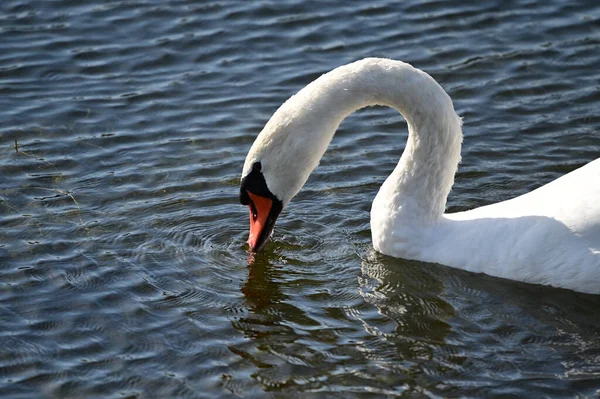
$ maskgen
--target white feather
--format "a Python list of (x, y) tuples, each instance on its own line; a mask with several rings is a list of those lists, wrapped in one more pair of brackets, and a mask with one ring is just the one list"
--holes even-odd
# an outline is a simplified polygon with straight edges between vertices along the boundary
[(600, 294), (600, 158), (534, 191), (510, 200), (460, 213), (444, 214), (447, 197), (452, 187), (460, 156), (462, 138), (461, 121), (454, 110), (450, 97), (429, 75), (405, 63), (391, 60), (368, 58), (336, 69), (320, 77), (287, 101), (276, 111), (254, 143), (246, 159), (243, 175), (249, 174), (254, 162), (260, 161), (268, 188), (286, 205), (301, 188), (322, 157), (342, 120), (357, 109), (372, 105), (384, 105), (397, 109), (407, 121), (409, 132), (407, 145), (397, 166), (381, 187), (373, 203), (371, 214), (371, 230), (375, 249), (390, 256), (438, 263), (467, 270), (521, 281), (551, 285), (588, 293)]

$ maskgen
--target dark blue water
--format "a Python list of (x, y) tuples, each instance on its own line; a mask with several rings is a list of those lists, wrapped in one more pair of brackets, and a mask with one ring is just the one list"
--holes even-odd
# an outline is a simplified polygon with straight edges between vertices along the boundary
[(430, 73), (449, 93), (464, 124), (463, 160), (448, 204), (451, 212), (504, 200), (534, 189), (600, 156), (600, 6), (592, 2), (537, 1), (455, 2), (382, 1), (333, 3), (291, 1), (255, 2), (4, 0), (0, 5), (0, 398), (143, 398), (457, 396), (571, 397), (600, 395), (600, 297), (502, 280), (439, 266), (384, 257), (372, 251), (369, 227), (370, 202), (405, 148), (406, 124), (394, 110), (372, 107), (345, 120), (316, 172), (280, 218), (274, 239), (250, 268), (246, 262), (247, 210), (238, 203), (238, 185), (244, 158), (253, 140), (280, 103), (315, 78), (334, 67), (368, 56), (398, 58)]

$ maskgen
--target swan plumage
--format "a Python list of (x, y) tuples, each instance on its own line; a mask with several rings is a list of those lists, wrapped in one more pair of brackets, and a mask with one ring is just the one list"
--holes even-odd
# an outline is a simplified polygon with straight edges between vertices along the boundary
[(385, 105), (396, 109), (406, 118), (409, 134), (405, 149), (396, 167), (383, 184), (373, 202), (371, 213), (371, 229), (374, 248), (380, 252), (394, 257), (434, 262), (457, 268), (520, 281), (550, 285), (588, 293), (600, 294), (600, 158), (531, 192), (509, 200), (463, 212), (445, 214), (446, 201), (459, 163), (462, 140), (462, 121), (455, 111), (450, 97), (432, 77), (406, 63), (387, 59), (368, 58), (335, 69), (315, 80), (285, 102), (269, 120), (251, 147), (244, 165), (240, 190), (241, 202), (250, 206), (251, 232), (249, 242), (252, 250), (259, 250), (268, 238), (279, 213), (299, 191), (321, 159), (342, 120), (357, 109), (373, 105)]

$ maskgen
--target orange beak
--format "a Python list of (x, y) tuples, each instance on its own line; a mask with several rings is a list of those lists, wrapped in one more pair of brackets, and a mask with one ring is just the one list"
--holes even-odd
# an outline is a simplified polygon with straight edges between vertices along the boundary
[(250, 199), (249, 207), (250, 215), (250, 234), (247, 242), (253, 252), (259, 251), (268, 239), (273, 228), (276, 216), (272, 217), (271, 212), (273, 205), (273, 201), (269, 198), (263, 197), (247, 191)]

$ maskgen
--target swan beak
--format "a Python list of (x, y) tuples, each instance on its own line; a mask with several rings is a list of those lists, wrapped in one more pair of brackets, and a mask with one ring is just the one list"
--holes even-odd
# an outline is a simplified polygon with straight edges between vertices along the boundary
[(248, 191), (249, 198), (250, 226), (250, 232), (248, 240), (248, 243), (252, 252), (258, 252), (264, 245), (270, 236), (280, 210), (273, 206), (273, 200), (259, 195), (254, 194)]

